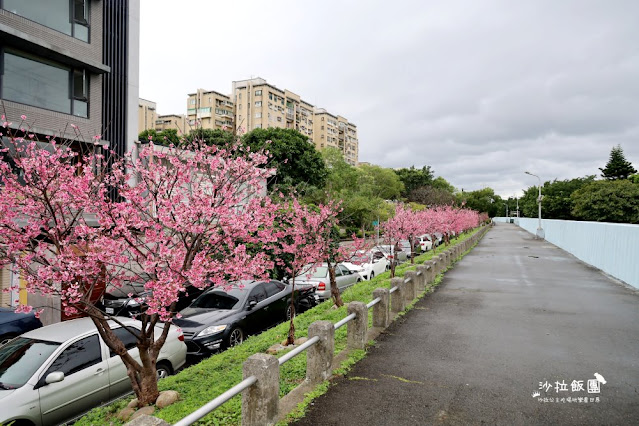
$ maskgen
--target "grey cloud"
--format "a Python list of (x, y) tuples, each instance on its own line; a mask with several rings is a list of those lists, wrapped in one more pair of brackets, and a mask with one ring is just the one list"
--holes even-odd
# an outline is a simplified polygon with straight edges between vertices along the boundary
[[(163, 0), (142, 0), (142, 97), (157, 101), (161, 112), (184, 112), (186, 94), (200, 87), (230, 93), (231, 81), (260, 75), (274, 85), (294, 91), (313, 104), (342, 115), (359, 125), (360, 159), (389, 167), (429, 166), (459, 188), (493, 187), (501, 196), (512, 195), (537, 182), (522, 172), (527, 169), (548, 181), (595, 174), (606, 163), (611, 146), (621, 144), (628, 159), (639, 169), (639, 43), (639, 2), (630, 0), (610, 2), (587, 0), (516, 2), (504, 0), (460, 1), (432, 1), (302, 2), (275, 0), (268, 2), (241, 0), (223, 3), (193, 0), (189, 13), (162, 6)], [(161, 67), (157, 59), (170, 51), (176, 58)], [(157, 31), (169, 24), (179, 31)]]

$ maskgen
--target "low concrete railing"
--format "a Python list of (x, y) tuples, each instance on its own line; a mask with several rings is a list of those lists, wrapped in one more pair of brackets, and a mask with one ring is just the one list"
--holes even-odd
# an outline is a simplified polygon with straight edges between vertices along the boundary
[(251, 356), (243, 363), (243, 372), (244, 380), (180, 421), (174, 426), (187, 426), (199, 420), (238, 394), (242, 393), (242, 424), (251, 426), (276, 424), (279, 413), (279, 394), (280, 366), (307, 350), (307, 361), (306, 382), (312, 384), (320, 383), (330, 378), (332, 374), (336, 330), (347, 324), (347, 350), (364, 349), (367, 343), (368, 327), (368, 310), (373, 309), (372, 327), (382, 329), (387, 328), (398, 313), (404, 311), (407, 305), (426, 290), (426, 285), (434, 281), (437, 275), (443, 271), (478, 241), (489, 228), (486, 227), (463, 242), (447, 249), (423, 264), (416, 267), (417, 271), (407, 271), (404, 278), (391, 278), (391, 288), (377, 288), (373, 293), (374, 299), (367, 304), (360, 302), (347, 303), (347, 316), (335, 324), (329, 321), (316, 321), (309, 326), (307, 341), (279, 358), (269, 354), (259, 353)]

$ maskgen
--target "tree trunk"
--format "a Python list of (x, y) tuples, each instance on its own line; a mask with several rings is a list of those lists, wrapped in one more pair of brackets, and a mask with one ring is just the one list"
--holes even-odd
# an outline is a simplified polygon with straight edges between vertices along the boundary
[(137, 386), (135, 393), (138, 400), (138, 408), (154, 404), (159, 395), (155, 357), (150, 356), (149, 351), (144, 351), (140, 347), (140, 355), (143, 366), (139, 373), (127, 365), (127, 373), (133, 384), (135, 377), (135, 382)]
[(414, 264), (415, 250), (414, 243), (414, 239), (411, 235), (410, 239), (411, 255), (411, 264)]
[(343, 301), (342, 301), (338, 286), (337, 285), (335, 276), (335, 265), (328, 262), (328, 266), (331, 289), (331, 295), (334, 302), (336, 306), (340, 307), (344, 305)]
[[(87, 310), (100, 335), (109, 348), (119, 355), (126, 368), (133, 390), (138, 400), (138, 408), (154, 404), (159, 395), (159, 390), (157, 384), (156, 362), (159, 351), (165, 340), (168, 333), (168, 324), (165, 324), (165, 329), (157, 342), (153, 342), (153, 333), (147, 332), (147, 321), (143, 321), (142, 329), (138, 336), (137, 348), (138, 347), (141, 365), (135, 359), (131, 357), (121, 340), (117, 338), (109, 326), (106, 318), (102, 316), (99, 310), (93, 306), (89, 306)], [(156, 321), (152, 321), (149, 326), (152, 331)]]
[(295, 274), (293, 274), (292, 282), (291, 305), (291, 312), (290, 325), (286, 343), (286, 346), (294, 344), (295, 338), (295, 328), (294, 324), (295, 310), (294, 302), (295, 292)]

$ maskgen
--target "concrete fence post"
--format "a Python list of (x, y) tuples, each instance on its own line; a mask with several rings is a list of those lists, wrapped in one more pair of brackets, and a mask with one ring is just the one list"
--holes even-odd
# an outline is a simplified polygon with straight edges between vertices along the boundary
[(406, 298), (407, 302), (412, 302), (416, 298), (417, 294), (417, 283), (418, 277), (416, 271), (406, 271), (404, 275), (406, 279), (411, 280), (407, 283), (406, 290), (407, 288), (406, 294)]
[(417, 295), (418, 294), (422, 294), (425, 290), (426, 285), (428, 276), (428, 266), (425, 264), (422, 265), (418, 265), (417, 267), (417, 271), (422, 273), (418, 276), (418, 278), (416, 288)]
[(440, 255), (433, 257), (434, 265), (435, 265), (434, 272), (435, 276), (436, 276), (442, 271), (443, 267), (443, 261), (441, 255)]
[(243, 391), (242, 396), (242, 426), (274, 425), (277, 421), (279, 405), (279, 379), (280, 375), (278, 359), (271, 355), (260, 353), (251, 356), (243, 363), (243, 377), (247, 378), (254, 375), (258, 381), (253, 385)]
[(307, 350), (307, 365), (306, 380), (311, 383), (317, 383), (328, 379), (332, 373), (331, 368), (333, 360), (334, 346), (334, 336), (335, 330), (332, 321), (314, 321), (309, 327), (308, 332), (309, 339), (316, 336), (321, 339)]
[(438, 260), (437, 256), (435, 256), (430, 260), (431, 270), (431, 277), (430, 281), (433, 281), (435, 278), (437, 274), (438, 266)]
[(373, 306), (373, 327), (377, 327), (384, 328), (388, 327), (390, 322), (389, 307), (390, 296), (389, 289), (381, 288), (377, 288), (373, 293), (373, 298), (380, 298), (380, 302)]
[(351, 349), (364, 349), (367, 341), (368, 323), (368, 310), (365, 303), (356, 301), (348, 303), (347, 310), (348, 315), (352, 314), (356, 314), (355, 318), (347, 323), (347, 347)]
[(433, 272), (434, 264), (432, 260), (429, 261), (424, 263), (424, 267), (425, 266), (427, 270), (427, 274), (426, 274), (424, 283), (426, 287), (427, 286), (434, 280), (434, 276)]
[(405, 308), (405, 298), (404, 294), (405, 288), (403, 281), (403, 278), (392, 278), (391, 281), (391, 288), (395, 287), (399, 288), (391, 295), (391, 312), (397, 313), (403, 311)]

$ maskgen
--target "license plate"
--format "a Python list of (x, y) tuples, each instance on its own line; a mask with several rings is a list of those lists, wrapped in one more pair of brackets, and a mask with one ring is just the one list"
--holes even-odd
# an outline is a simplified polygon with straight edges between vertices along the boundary
[(109, 307), (105, 308), (105, 312), (108, 314), (112, 314), (114, 313), (114, 309), (112, 308), (107, 308)]

